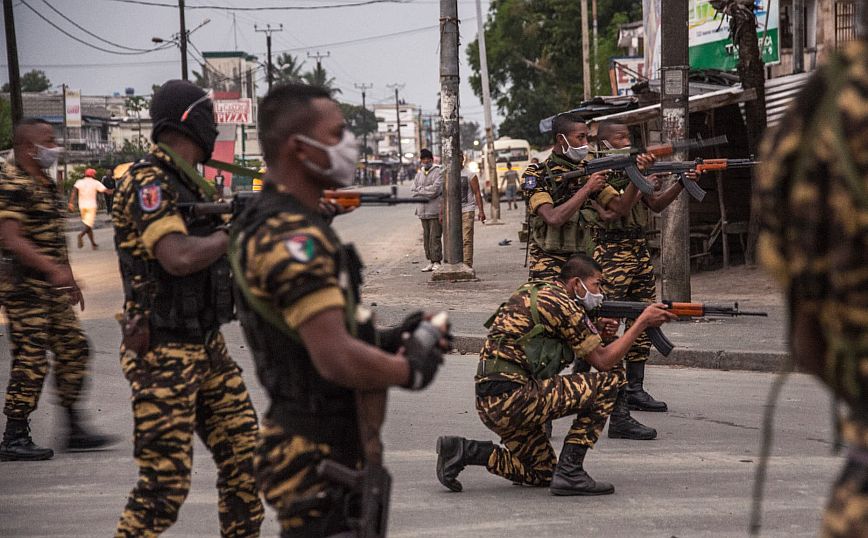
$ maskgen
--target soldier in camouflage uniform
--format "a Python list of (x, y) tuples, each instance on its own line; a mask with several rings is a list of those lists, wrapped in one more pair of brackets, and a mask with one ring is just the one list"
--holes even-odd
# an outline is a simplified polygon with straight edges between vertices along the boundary
[[(633, 341), (648, 327), (656, 327), (675, 317), (657, 305), (646, 309), (624, 336), (605, 346), (597, 329), (585, 313), (603, 301), (600, 292), (601, 267), (585, 255), (573, 255), (565, 264), (558, 278), (550, 282), (531, 282), (521, 287), (497, 312), (490, 324), (490, 330), (482, 349), (476, 377), (476, 407), (482, 422), (502, 439), (503, 446), (453, 436), (439, 437), (437, 444), (437, 476), (441, 483), (452, 491), (463, 490), (457, 476), (468, 465), (485, 466), (488, 471), (518, 484), (549, 487), (554, 495), (600, 495), (614, 493), (613, 485), (593, 480), (582, 467), (587, 450), (594, 446), (613, 408), (618, 390), (625, 382), (621, 361)], [(560, 458), (556, 458), (545, 432), (546, 421), (572, 415), (576, 417), (566, 437)], [(598, 372), (558, 375), (573, 359), (574, 355), (594, 366)]]
[(318, 476), (317, 465), (326, 459), (354, 469), (364, 464), (366, 452), (361, 445), (359, 423), (370, 424), (357, 409), (356, 391), (384, 391), (395, 384), (419, 391), (432, 381), (442, 359), (441, 348), (422, 344), (413, 336), (402, 342), (402, 334), (414, 331), (422, 320), (421, 312), (411, 316), (396, 330), (376, 332), (357, 306), (362, 267), (351, 246), (344, 246), (318, 212), (322, 190), (351, 185), (358, 151), (339, 108), (325, 89), (294, 84), (276, 86), (263, 100), (259, 109), (259, 132), (268, 172), (261, 196), (234, 222), (231, 257), (239, 272), (238, 283), (243, 299), (238, 302), (239, 315), (262, 383), (272, 402), (264, 418), (256, 459), (256, 475), (262, 495), (277, 511), (283, 537), (321, 537), (352, 531), (352, 520), (359, 517), (358, 494)]
[[(645, 195), (636, 190), (624, 172), (612, 172), (607, 178), (607, 187), (583, 209), (583, 216), (589, 224), (594, 242), (594, 259), (603, 267), (604, 281), (603, 288), (607, 297), (613, 300), (652, 302), (656, 299), (656, 282), (650, 253), (648, 249), (646, 235), (650, 222), (650, 211), (661, 212), (679, 196), (683, 189), (680, 181), (661, 192)], [(658, 412), (668, 411), (666, 403), (654, 399), (644, 388), (645, 366), (649, 356), (651, 343), (644, 333), (635, 343), (626, 356), (627, 385), (624, 393), (620, 395), (616, 415), (627, 409)], [(628, 151), (631, 144), (629, 129), (626, 125), (608, 121), (600, 124), (597, 131), (598, 149), (602, 151), (613, 150)], [(636, 439), (656, 439), (656, 430), (642, 425), (625, 428), (617, 421), (611, 421), (609, 431), (609, 437)], [(617, 207), (612, 203), (619, 194), (631, 202)], [(695, 180), (694, 173), (683, 180)]]
[(257, 537), (265, 513), (257, 495), (253, 466), (258, 421), (238, 365), (229, 356), (219, 327), (233, 317), (231, 278), (226, 253), (228, 234), (214, 218), (196, 218), (180, 205), (212, 200), (214, 188), (202, 179), (192, 166), (209, 160), (216, 137), (212, 104), (206, 93), (187, 81), (169, 81), (158, 90), (151, 103), (154, 146), (146, 157), (130, 168), (115, 194), (112, 218), (125, 295), (120, 362), (131, 388), (135, 431), (134, 452), (140, 475), (117, 526), (117, 537), (156, 536), (173, 525), (190, 488), (194, 431), (201, 439), (217, 464), (218, 510), (222, 537)]
[[(790, 310), (791, 355), (799, 366), (822, 379), (838, 397), (849, 405), (850, 417), (844, 421), (842, 433), (850, 448), (846, 464), (831, 494), (823, 520), (823, 537), (851, 538), (868, 536), (868, 292), (868, 117), (865, 113), (868, 98), (868, 42), (863, 38), (849, 44), (831, 58), (808, 83), (779, 126), (767, 136), (761, 149), (762, 164), (758, 171), (759, 186), (754, 201), (762, 224), (758, 248), (760, 260), (777, 278), (786, 292)], [(861, 31), (865, 29), (866, 17), (864, 2), (859, 2)]]
[(583, 185), (572, 192), (558, 175), (580, 169), (588, 152), (588, 129), (582, 117), (562, 113), (553, 120), (554, 145), (550, 156), (545, 162), (532, 164), (523, 172), (523, 192), (528, 205), (528, 232), (529, 280), (555, 280), (567, 258), (576, 253), (590, 254), (591, 243), (579, 211), (585, 202), (604, 186), (605, 173), (593, 174)]
[(51, 125), (41, 120), (32, 119), (19, 122), (14, 131), (14, 159), (7, 160), (0, 175), (0, 305), (5, 306), (12, 357), (11, 371), (5, 398), (6, 428), (0, 448), (0, 460), (44, 460), (53, 457), (53, 450), (34, 445), (29, 433), (29, 416), (36, 408), (49, 365), (47, 351), (54, 353), (53, 368), (60, 404), (65, 409), (69, 432), (65, 445), (68, 450), (98, 449), (111, 442), (110, 438), (89, 432), (82, 424), (81, 413), (77, 408), (85, 381), (89, 346), (72, 306), (78, 303), (84, 308), (82, 295), (70, 269), (64, 226), (63, 202), (57, 187), (44, 171), (56, 162), (61, 148), (57, 147)]

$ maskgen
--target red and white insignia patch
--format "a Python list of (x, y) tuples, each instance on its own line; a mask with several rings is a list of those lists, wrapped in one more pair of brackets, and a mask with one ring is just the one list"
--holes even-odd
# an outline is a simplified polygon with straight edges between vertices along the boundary
[(156, 210), (160, 207), (162, 199), (162, 191), (159, 184), (152, 184), (138, 188), (138, 198), (141, 209), (146, 212), (152, 212)]
[(584, 316), (583, 319), (587, 328), (589, 329), (592, 334), (598, 334), (599, 332), (597, 327), (596, 326), (588, 316)]

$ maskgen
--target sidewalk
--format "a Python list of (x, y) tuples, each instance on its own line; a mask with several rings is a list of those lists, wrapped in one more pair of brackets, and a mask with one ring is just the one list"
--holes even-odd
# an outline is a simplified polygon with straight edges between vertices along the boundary
[[(390, 263), (385, 267), (378, 260), (378, 269), (367, 271), (362, 295), (364, 303), (375, 311), (379, 323), (394, 324), (415, 309), (444, 310), (449, 313), (456, 336), (456, 348), (462, 353), (477, 354), (487, 333), (482, 324), (510, 294), (526, 280), (527, 271), (524, 267), (524, 244), (518, 241), (524, 210), (507, 210), (504, 204), (501, 213), (502, 226), (476, 224), (474, 261), (478, 282), (430, 283), (430, 273), (420, 273), (423, 260), (420, 230), (417, 219), (403, 217), (394, 226), (405, 226), (416, 236), (414, 249), (402, 255), (394, 243), (389, 245)], [(761, 269), (741, 267), (695, 274), (692, 278), (692, 301), (731, 305), (737, 301), (741, 309), (766, 311), (770, 317), (713, 318), (670, 323), (663, 329), (676, 348), (667, 358), (652, 350), (651, 363), (705, 368), (776, 371), (786, 356), (786, 312), (782, 297), (769, 277)], [(338, 224), (342, 237), (352, 234), (352, 227)], [(503, 238), (513, 241), (508, 247), (497, 245)], [(363, 258), (371, 259), (368, 252), (363, 252)]]

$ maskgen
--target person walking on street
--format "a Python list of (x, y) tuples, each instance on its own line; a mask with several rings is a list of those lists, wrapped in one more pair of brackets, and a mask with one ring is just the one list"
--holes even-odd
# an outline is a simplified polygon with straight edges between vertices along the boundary
[(49, 368), (48, 351), (53, 353), (52, 365), (60, 405), (64, 408), (67, 428), (66, 450), (76, 451), (100, 449), (113, 442), (112, 438), (94, 433), (85, 426), (80, 406), (90, 351), (88, 341), (73, 310), (74, 305), (84, 306), (83, 296), (71, 270), (66, 243), (62, 198), (55, 183), (43, 172), (56, 162), (62, 149), (55, 142), (52, 125), (42, 120), (26, 119), (17, 124), (13, 134), (14, 156), (5, 163), (0, 174), (0, 304), (5, 307), (12, 360), (4, 407), (7, 422), (0, 449), (0, 460), (45, 460), (53, 457), (53, 449), (37, 446), (30, 437), (29, 417), (36, 409)]
[(112, 219), (125, 296), (120, 353), (121, 366), (131, 388), (134, 425), (134, 455), (140, 473), (117, 525), (115, 537), (157, 536), (173, 525), (191, 486), (193, 435), (197, 433), (216, 463), (220, 532), (223, 537), (257, 537), (265, 514), (255, 484), (253, 463), (258, 430), (257, 417), (237, 363), (229, 356), (220, 327), (234, 318), (233, 292), (227, 250), (229, 239), (224, 222), (218, 215), (201, 218), (180, 210), (179, 203), (213, 202), (216, 194), (212, 183), (201, 177), (194, 167), (210, 159), (217, 136), (212, 102), (205, 92), (188, 81), (170, 80), (157, 90), (151, 102), (150, 115), (154, 123), (151, 151), (129, 169), (118, 187)]
[(518, 206), (515, 200), (519, 176), (517, 171), (513, 170), (511, 161), (506, 163), (507, 170), (504, 174), (504, 180), (506, 187), (507, 210), (516, 208), (517, 210)]
[(112, 212), (112, 204), (113, 200), (112, 196), (116, 185), (116, 182), (111, 172), (109, 172), (103, 176), (101, 182), (107, 190), (103, 193), (107, 215), (110, 217)]
[(94, 250), (99, 247), (95, 242), (93, 232), (98, 206), (97, 196), (101, 193), (107, 196), (111, 195), (113, 191), (95, 178), (96, 172), (93, 168), (87, 168), (83, 178), (76, 181), (70, 194), (68, 208), (70, 212), (74, 210), (76, 197), (84, 229), (77, 237), (77, 245), (79, 249), (83, 247), (83, 239), (86, 234)]
[[(461, 172), (462, 227), (463, 251), (463, 261), (469, 267), (473, 268), (473, 258), (474, 226), (477, 214), (480, 222), (484, 223), (486, 219), (479, 183), (478, 176), (465, 166)], [(461, 156), (466, 166), (466, 158), (462, 152)]]
[(432, 152), (428, 149), (422, 149), (420, 153), (422, 166), (413, 180), (412, 191), (414, 196), (428, 200), (428, 203), (419, 204), (416, 209), (416, 215), (421, 220), (423, 231), (423, 240), (425, 255), (428, 263), (422, 268), (422, 272), (430, 272), (439, 268), (442, 260), (442, 224), (440, 219), (443, 187), (442, 183), (441, 166), (434, 164)]
[[(359, 492), (335, 483), (316, 471), (325, 461), (355, 470), (369, 464), (371, 439), (363, 443), (359, 428), (379, 430), (379, 424), (372, 424), (372, 415), (383, 416), (387, 388), (396, 386), (419, 391), (432, 382), (440, 365), (449, 329), (435, 329), (418, 311), (394, 329), (377, 330), (365, 309), (359, 306), (362, 265), (352, 245), (344, 245), (320, 213), (322, 190), (350, 186), (358, 149), (338, 105), (323, 88), (296, 84), (276, 85), (262, 100), (259, 110), (259, 132), (268, 171), (263, 192), (233, 225), (233, 240), (230, 249), (239, 295), (238, 312), (260, 379), (270, 399), (257, 448), (256, 474), (262, 495), (276, 510), (282, 537), (356, 536), (361, 517), (369, 491)], [(433, 337), (424, 343), (415, 335), (420, 330)]]
[[(483, 466), (491, 473), (521, 485), (548, 486), (553, 495), (602, 495), (614, 493), (614, 485), (592, 479), (584, 468), (584, 460), (588, 450), (594, 446), (615, 406), (616, 395), (626, 381), (622, 360), (631, 343), (648, 327), (657, 327), (675, 318), (662, 304), (649, 305), (623, 337), (603, 346), (613, 336), (618, 326), (617, 320), (600, 320), (602, 333), (586, 314), (603, 300), (600, 291), (601, 267), (585, 255), (574, 255), (567, 260), (558, 277), (549, 282), (530, 282), (522, 286), (498, 310), (487, 325), (490, 330), (481, 351), (475, 379), (476, 409), (484, 425), (501, 438), (502, 445), (452, 436), (438, 437), (436, 472), (438, 480), (447, 488), (457, 492), (463, 490), (457, 476), (468, 465)], [(559, 457), (556, 457), (546, 432), (547, 422), (566, 416), (575, 416)], [(559, 373), (577, 356), (595, 367), (597, 372)]]

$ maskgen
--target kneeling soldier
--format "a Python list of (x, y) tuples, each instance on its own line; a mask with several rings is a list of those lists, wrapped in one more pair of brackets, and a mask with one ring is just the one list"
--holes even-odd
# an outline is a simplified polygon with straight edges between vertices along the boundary
[[(476, 379), (476, 407), (483, 423), (502, 438), (503, 446), (451, 436), (439, 437), (437, 444), (437, 476), (441, 483), (454, 492), (463, 489), (457, 477), (466, 465), (484, 465), (492, 473), (522, 485), (549, 486), (553, 495), (601, 495), (615, 492), (611, 484), (595, 481), (582, 469), (586, 451), (595, 444), (614, 406), (617, 393), (626, 382), (621, 360), (636, 339), (647, 327), (657, 327), (675, 317), (658, 304), (646, 309), (624, 336), (605, 346), (597, 329), (587, 316), (585, 308), (594, 308), (602, 299), (600, 292), (601, 267), (585, 255), (573, 255), (563, 266), (559, 278), (552, 282), (530, 282), (524, 285), (500, 308), (491, 321), (489, 334), (482, 349)], [(545, 432), (546, 421), (576, 415), (558, 461)], [(591, 373), (559, 374), (575, 357), (580, 357), (599, 371)]]

